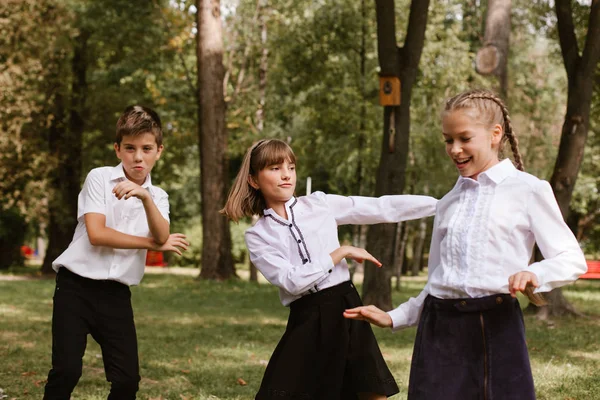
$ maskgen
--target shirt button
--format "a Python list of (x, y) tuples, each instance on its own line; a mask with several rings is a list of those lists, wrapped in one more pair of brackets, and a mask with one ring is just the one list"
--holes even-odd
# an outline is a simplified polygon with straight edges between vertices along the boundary
[(299, 243), (303, 242), (299, 239), (296, 241)]
[(503, 302), (503, 301), (502, 297), (498, 296), (496, 299), (496, 303), (498, 304), (502, 304)]
[(465, 306), (467, 305), (467, 302), (463, 300), (463, 301), (460, 302), (460, 305), (464, 307)]
[(304, 264), (305, 263), (308, 262), (308, 259), (303, 259)]
[(332, 269), (328, 269), (330, 270), (327, 272), (331, 273), (332, 271)]
[(291, 228), (293, 225), (291, 224), (287, 225)]

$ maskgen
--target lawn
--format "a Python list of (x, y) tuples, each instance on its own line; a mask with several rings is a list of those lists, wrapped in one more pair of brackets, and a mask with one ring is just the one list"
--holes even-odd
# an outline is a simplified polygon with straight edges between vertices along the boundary
[[(198, 282), (191, 276), (146, 274), (141, 286), (132, 289), (138, 335), (142, 381), (138, 399), (253, 399), (270, 355), (285, 327), (288, 310), (279, 303), (276, 289), (268, 285), (250, 283), (242, 280), (220, 283)], [(568, 299), (591, 318), (566, 318), (554, 320), (551, 326), (530, 316), (526, 318), (528, 340), (538, 399), (583, 400), (600, 399), (600, 281), (581, 281), (565, 289)], [(40, 399), (50, 363), (53, 280), (36, 279), (9, 280), (5, 273), (0, 278), (0, 399)], [(388, 330), (375, 329), (384, 355), (401, 389), (401, 393), (392, 399), (405, 399), (415, 328), (393, 334)], [(84, 359), (84, 372), (72, 399), (106, 399), (108, 384), (105, 380), (99, 346), (90, 338)], [(425, 279), (404, 279), (402, 291), (394, 294), (395, 304), (419, 292)], [(28, 273), (19, 270), (20, 277)]]

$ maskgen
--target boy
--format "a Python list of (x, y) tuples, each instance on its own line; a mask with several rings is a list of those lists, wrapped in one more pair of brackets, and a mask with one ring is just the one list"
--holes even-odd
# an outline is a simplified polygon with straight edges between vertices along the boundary
[(118, 166), (93, 169), (88, 175), (78, 198), (78, 222), (71, 245), (52, 263), (57, 273), (52, 325), (52, 366), (45, 389), (44, 399), (63, 399), (68, 400), (82, 373), (82, 363), (88, 332), (101, 345), (106, 377), (112, 385), (108, 399), (120, 400), (135, 399), (140, 381), (136, 334), (129, 286), (139, 284), (143, 275), (147, 250), (172, 251), (179, 254), (189, 245), (182, 234), (169, 234), (169, 206), (167, 193), (151, 184), (150, 172), (163, 151), (161, 122), (157, 114), (149, 108), (138, 106), (129, 106), (117, 121), (115, 152), (121, 162)]

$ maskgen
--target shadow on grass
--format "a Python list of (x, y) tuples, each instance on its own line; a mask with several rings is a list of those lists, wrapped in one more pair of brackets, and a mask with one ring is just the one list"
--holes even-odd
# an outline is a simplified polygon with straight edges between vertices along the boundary
[[(132, 289), (138, 335), (142, 382), (138, 398), (183, 399), (180, 395), (192, 399), (252, 399), (258, 389), (267, 361), (284, 331), (289, 310), (280, 304), (277, 289), (269, 285), (259, 285), (243, 281), (206, 282), (185, 276), (147, 275), (141, 286)], [(10, 397), (40, 399), (50, 364), (52, 296), (55, 284), (50, 280), (30, 280), (26, 281), (0, 281), (0, 386)], [(566, 318), (556, 320), (553, 329), (532, 317), (526, 317), (527, 335), (539, 399), (600, 398), (599, 381), (600, 351), (597, 347), (598, 320)], [(406, 389), (415, 331), (412, 327), (394, 334), (388, 330), (374, 328), (384, 355), (402, 391)], [(72, 398), (89, 400), (105, 398), (108, 391), (99, 346), (90, 339), (84, 359), (84, 374)], [(600, 281), (569, 286), (564, 292), (577, 308), (589, 313), (597, 312), (600, 306)], [(393, 294), (395, 304), (399, 304), (409, 297), (418, 295), (425, 282), (403, 282), (402, 292)], [(395, 399), (406, 398), (399, 394)]]

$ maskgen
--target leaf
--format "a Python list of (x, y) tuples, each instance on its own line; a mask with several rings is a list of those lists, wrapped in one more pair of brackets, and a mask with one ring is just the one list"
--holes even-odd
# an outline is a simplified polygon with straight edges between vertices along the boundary
[(242, 386), (246, 386), (247, 384), (247, 383), (244, 379), (240, 378), (238, 378), (237, 381), (238, 384)]

